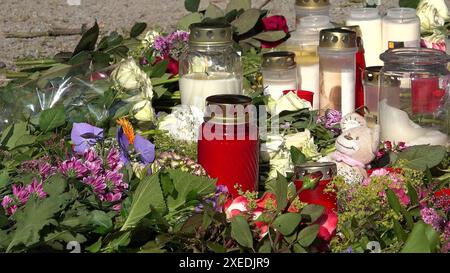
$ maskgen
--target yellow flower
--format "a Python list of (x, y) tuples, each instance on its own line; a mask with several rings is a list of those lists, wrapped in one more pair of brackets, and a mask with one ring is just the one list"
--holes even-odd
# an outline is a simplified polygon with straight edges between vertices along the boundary
[(125, 136), (126, 136), (130, 144), (134, 144), (135, 136), (133, 127), (131, 123), (125, 118), (121, 118), (116, 121), (117, 123), (117, 124), (121, 126)]

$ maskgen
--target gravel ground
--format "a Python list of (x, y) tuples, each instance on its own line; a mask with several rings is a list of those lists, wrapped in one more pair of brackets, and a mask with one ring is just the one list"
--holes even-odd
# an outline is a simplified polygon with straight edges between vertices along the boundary
[[(136, 21), (144, 21), (150, 26), (159, 26), (167, 31), (175, 28), (177, 20), (186, 14), (183, 0), (82, 0), (80, 6), (69, 6), (66, 0), (0, 0), (0, 67), (2, 62), (10, 69), (14, 60), (21, 58), (34, 58), (52, 56), (61, 51), (72, 51), (81, 36), (44, 37), (29, 39), (7, 39), (1, 36), (1, 32), (33, 32), (46, 31), (56, 27), (61, 28), (80, 28), (82, 24), (92, 25), (96, 18), (103, 34), (115, 30), (120, 32), (128, 31)], [(348, 10), (350, 2), (358, 2), (363, 0), (330, 0), (334, 7), (331, 12), (334, 21), (340, 21)], [(398, 5), (398, 0), (382, 0), (388, 6)], [(222, 7), (229, 1), (225, 0), (209, 0)], [(295, 0), (273, 0), (274, 6), (279, 7), (279, 3)], [(265, 0), (253, 0), (255, 7)], [(203, 8), (208, 4), (208, 0), (202, 0)]]

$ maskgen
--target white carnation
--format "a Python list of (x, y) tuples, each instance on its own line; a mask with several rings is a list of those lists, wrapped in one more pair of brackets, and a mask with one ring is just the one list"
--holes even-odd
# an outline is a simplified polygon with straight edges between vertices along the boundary
[(172, 113), (162, 118), (158, 125), (158, 129), (168, 131), (168, 134), (174, 139), (187, 141), (194, 142), (198, 140), (199, 131), (200, 127), (203, 122), (204, 115), (202, 111), (195, 107), (184, 105), (181, 105), (174, 107)]

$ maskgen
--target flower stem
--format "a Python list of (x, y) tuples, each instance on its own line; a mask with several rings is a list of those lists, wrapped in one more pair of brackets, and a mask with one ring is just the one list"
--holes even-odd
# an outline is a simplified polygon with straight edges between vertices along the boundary
[(153, 81), (152, 85), (155, 86), (164, 85), (164, 84), (177, 82), (179, 81), (179, 77), (178, 76), (167, 80), (159, 80), (159, 81), (157, 80)]
[(165, 133), (164, 131), (155, 129), (156, 130), (151, 130), (145, 131), (139, 134), (142, 136), (157, 135), (161, 135)]
[(42, 59), (38, 60), (28, 60), (18, 61), (16, 62), (16, 66), (22, 66), (33, 65), (56, 64), (57, 62), (53, 59)]

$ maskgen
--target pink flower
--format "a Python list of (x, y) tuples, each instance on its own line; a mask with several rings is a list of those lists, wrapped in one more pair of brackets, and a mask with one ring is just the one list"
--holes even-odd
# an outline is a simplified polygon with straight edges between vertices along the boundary
[[(263, 27), (263, 31), (283, 31), (288, 34), (289, 30), (286, 19), (284, 16), (274, 15), (276, 16), (271, 16), (263, 18), (262, 21)], [(272, 48), (276, 47), (283, 42), (284, 38), (283, 40), (273, 42), (261, 41), (261, 47), (264, 48)]]
[(335, 235), (336, 229), (338, 222), (338, 218), (337, 214), (330, 209), (329, 208), (325, 208), (324, 213), (317, 221), (317, 222), (320, 226), (318, 237), (325, 241), (329, 242), (334, 235)]
[(420, 43), (422, 48), (426, 48), (435, 49), (445, 52), (446, 52), (446, 45), (445, 40), (435, 41), (430, 41), (426, 39), (421, 39), (421, 41)]
[(41, 181), (40, 183), (35, 179), (33, 179), (32, 183), (27, 186), (27, 191), (31, 194), (36, 194), (38, 197), (39, 198), (43, 199), (44, 198), (47, 196), (47, 192), (46, 194), (43, 189), (43, 184)]
[(18, 208), (18, 206), (14, 204), (14, 199), (7, 195), (8, 196), (4, 196), (4, 197), (1, 204), (6, 211), (7, 216), (8, 215), (11, 215), (15, 213)]
[(80, 178), (84, 177), (87, 173), (88, 169), (83, 165), (82, 161), (74, 157), (73, 157), (69, 160), (67, 160), (61, 163), (59, 167), (59, 171), (67, 177)]
[(243, 196), (238, 196), (238, 197), (232, 200), (228, 200), (225, 204), (225, 212), (228, 220), (235, 216), (239, 215), (243, 212), (247, 212), (248, 211), (248, 207), (247, 207), (249, 202), (247, 198)]
[(30, 192), (27, 189), (27, 188), (21, 185), (12, 185), (12, 190), (13, 194), (22, 205), (26, 203), (28, 200), (30, 196)]
[(82, 182), (87, 185), (90, 186), (95, 193), (99, 193), (100, 194), (105, 192), (103, 191), (107, 188), (107, 184), (106, 184), (103, 176), (88, 176), (90, 177), (85, 177)]

